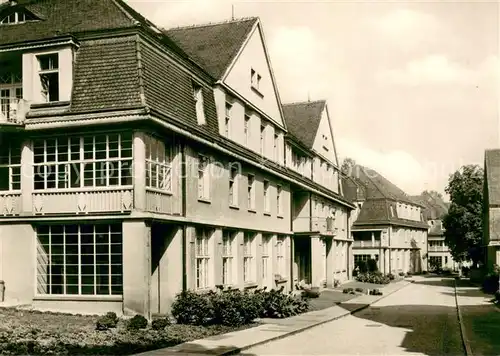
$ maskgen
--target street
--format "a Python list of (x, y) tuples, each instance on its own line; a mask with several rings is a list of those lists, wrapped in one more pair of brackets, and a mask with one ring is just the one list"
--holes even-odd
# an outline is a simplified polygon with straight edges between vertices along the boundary
[(304, 355), (400, 355), (404, 354), (419, 355), (464, 355), (457, 313), (452, 280), (438, 277), (415, 277), (415, 283), (381, 300), (361, 312), (322, 325), (283, 339), (246, 350), (244, 355), (287, 355), (291, 354)]

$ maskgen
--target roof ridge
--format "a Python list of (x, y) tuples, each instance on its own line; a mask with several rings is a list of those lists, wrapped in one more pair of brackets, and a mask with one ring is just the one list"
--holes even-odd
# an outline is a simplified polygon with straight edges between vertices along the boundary
[(286, 103), (282, 103), (282, 106), (288, 106), (295, 105), (308, 104), (321, 103), (325, 103), (326, 105), (326, 99), (317, 99), (319, 100), (307, 101), (301, 101)]
[(200, 24), (197, 24), (181, 26), (169, 28), (163, 28), (164, 31), (171, 31), (189, 29), (199, 28), (204, 27), (208, 27), (226, 24), (242, 22), (253, 20), (257, 20), (260, 18), (258, 17), (252, 16), (254, 17), (244, 17), (235, 19), (219, 21), (217, 22), (212, 22)]

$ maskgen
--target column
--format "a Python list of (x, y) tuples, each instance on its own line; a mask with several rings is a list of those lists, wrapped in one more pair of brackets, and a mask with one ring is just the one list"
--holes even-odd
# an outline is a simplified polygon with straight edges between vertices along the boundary
[(146, 166), (146, 155), (145, 138), (145, 134), (141, 132), (134, 132), (133, 137), (133, 169), (134, 195), (134, 210), (145, 211), (146, 209), (146, 174), (145, 170)]
[(258, 287), (262, 287), (265, 285), (265, 281), (263, 277), (262, 262), (262, 233), (255, 233), (253, 245), (254, 246), (254, 250), (253, 254), (254, 258), (253, 265), (254, 263), (255, 282), (260, 286)]
[(151, 269), (151, 228), (143, 221), (123, 221), (123, 304), (124, 314), (140, 314), (150, 319), (150, 295)]
[(33, 200), (32, 193), (33, 195), (34, 175), (34, 155), (31, 140), (26, 140), (22, 143), (21, 152), (21, 195), (22, 193), (21, 199), (22, 205), (21, 212), (24, 214), (31, 214), (33, 207)]
[(322, 251), (323, 247), (321, 240), (319, 236), (311, 237), (311, 282), (312, 286), (320, 286), (324, 275), (323, 270), (323, 255)]
[[(222, 285), (222, 239), (222, 229), (214, 229), (209, 244), (212, 248), (214, 252), (211, 256), (212, 264), (213, 268), (210, 273), (212, 274), (213, 278), (213, 286)], [(195, 271), (194, 276), (196, 282), (196, 261), (194, 261), (194, 269)], [(193, 244), (193, 257), (196, 253), (194, 249), (197, 247)], [(197, 288), (194, 285), (193, 288)], [(196, 236), (193, 237), (196, 239)]]
[(332, 288), (333, 288), (334, 284), (335, 275), (334, 272), (334, 250), (335, 240), (330, 238), (327, 242), (326, 249), (326, 279), (327, 287)]
[(236, 288), (244, 288), (245, 284), (244, 277), (244, 265), (243, 261), (244, 261), (243, 255), (244, 245), (244, 231), (238, 231), (235, 235), (233, 242), (233, 270), (236, 275), (233, 275), (233, 282)]

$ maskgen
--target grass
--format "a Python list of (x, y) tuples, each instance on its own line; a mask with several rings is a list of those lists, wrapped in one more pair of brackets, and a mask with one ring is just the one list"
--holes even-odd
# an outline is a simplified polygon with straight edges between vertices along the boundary
[(95, 322), (99, 316), (88, 316), (57, 313), (19, 310), (12, 308), (0, 308), (0, 355), (45, 355), (49, 354), (66, 355), (78, 354), (83, 355), (109, 355), (113, 354), (128, 355), (160, 348), (173, 346), (178, 344), (251, 327), (257, 324), (252, 324), (238, 328), (216, 325), (211, 326), (171, 325), (162, 330), (154, 330), (150, 328), (134, 331), (126, 330), (126, 323), (121, 319), (116, 328), (105, 331), (95, 331)]

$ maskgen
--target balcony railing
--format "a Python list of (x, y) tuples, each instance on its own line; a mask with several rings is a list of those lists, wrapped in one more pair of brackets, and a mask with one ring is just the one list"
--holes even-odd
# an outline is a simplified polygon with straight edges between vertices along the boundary
[(446, 246), (429, 246), (428, 249), (429, 252), (448, 252), (448, 247)]
[(21, 193), (10, 193), (0, 192), (0, 217), (5, 216), (15, 216), (20, 214), (21, 208)]
[(25, 120), (27, 112), (29, 111), (30, 107), (29, 103), (25, 99), (7, 98), (0, 98), (0, 124), (5, 123), (19, 124), (23, 124)]
[(381, 241), (379, 240), (368, 240), (364, 241), (357, 240), (353, 241), (353, 247), (356, 248), (377, 248), (381, 246)]
[(311, 217), (296, 217), (293, 222), (294, 232), (308, 232), (310, 231), (315, 232), (319, 232), (325, 234), (336, 235), (339, 229), (335, 227), (335, 219), (331, 217)]

